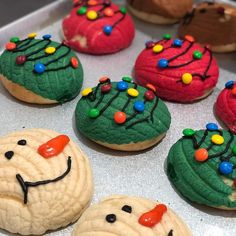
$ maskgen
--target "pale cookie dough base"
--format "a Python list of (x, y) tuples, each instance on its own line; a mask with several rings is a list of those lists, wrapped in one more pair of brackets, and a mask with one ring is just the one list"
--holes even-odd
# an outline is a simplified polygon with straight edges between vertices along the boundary
[(139, 18), (145, 21), (156, 24), (173, 24), (179, 21), (179, 19), (167, 18), (164, 17), (159, 15), (148, 13), (140, 11), (139, 11), (135, 9), (129, 5), (128, 4), (128, 8), (131, 13), (138, 18)]
[(193, 101), (197, 101), (205, 98), (209, 96), (213, 91), (213, 89), (208, 89), (210, 90), (206, 90), (203, 96), (197, 98)]
[(151, 147), (158, 143), (165, 137), (166, 133), (164, 133), (153, 139), (141, 142), (125, 144), (114, 144), (106, 143), (99, 141), (92, 140), (95, 142), (101, 145), (109, 148), (114, 150), (125, 151), (141, 151)]
[(41, 97), (41, 96), (34, 93), (29, 90), (28, 90), (22, 86), (15, 83), (9, 80), (5, 77), (2, 75), (0, 75), (0, 80), (4, 86), (8, 91), (11, 95), (20, 100), (28, 103), (39, 104), (54, 104), (59, 103), (56, 101)]
[(234, 44), (229, 44), (218, 46), (211, 46), (211, 48), (213, 52), (222, 53), (231, 52), (236, 51), (236, 43), (232, 43)]

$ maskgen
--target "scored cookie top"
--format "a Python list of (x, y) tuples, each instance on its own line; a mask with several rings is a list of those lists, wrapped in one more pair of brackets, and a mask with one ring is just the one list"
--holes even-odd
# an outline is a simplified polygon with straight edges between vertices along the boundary
[(73, 51), (64, 43), (58, 43), (51, 40), (51, 35), (47, 34), (42, 37), (42, 39), (35, 39), (37, 33), (30, 33), (26, 39), (21, 40), (17, 37), (13, 37), (6, 45), (6, 49), (0, 57), (0, 73), (9, 80), (24, 87), (38, 95), (40, 95), (45, 98), (62, 102), (72, 99), (78, 94), (83, 82), (83, 70), (79, 60)]
[(82, 98), (78, 103), (76, 110), (76, 116), (77, 126), (80, 132), (92, 139), (108, 143), (123, 144), (134, 143), (151, 139), (166, 132), (169, 128), (171, 118), (168, 110), (166, 106), (155, 94), (155, 88), (151, 85), (147, 85), (147, 89), (134, 83), (130, 77), (123, 77), (122, 81), (118, 82), (111, 82), (109, 78), (103, 76), (96, 88), (86, 88), (82, 93)]
[(0, 138), (0, 168), (3, 170), (0, 174), (0, 183), (1, 187), (0, 192), (1, 197), (0, 208), (0, 228), (7, 230), (13, 233), (27, 234), (42, 234), (48, 230), (53, 230), (75, 221), (89, 202), (93, 191), (91, 171), (88, 159), (69, 137), (50, 130), (35, 129), (11, 133), (12, 134)]
[(188, 128), (183, 131), (183, 136), (171, 149), (168, 158), (168, 175), (171, 180), (183, 195), (192, 201), (210, 206), (222, 208), (236, 208), (236, 136), (229, 131), (219, 129), (217, 125), (213, 123), (206, 124), (206, 130), (196, 131)]
[(119, 195), (111, 196), (94, 205), (87, 209), (77, 223), (73, 232), (73, 236), (78, 236), (93, 235), (102, 236), (110, 234), (114, 235), (125, 236), (129, 235), (136, 236), (154, 236), (158, 235), (163, 236), (191, 236), (191, 233), (188, 228), (182, 220), (168, 207), (166, 205), (143, 198), (135, 197), (131, 197)]

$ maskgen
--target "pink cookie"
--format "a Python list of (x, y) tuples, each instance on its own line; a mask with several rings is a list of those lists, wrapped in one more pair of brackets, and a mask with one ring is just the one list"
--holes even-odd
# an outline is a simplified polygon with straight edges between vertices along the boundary
[(232, 81), (230, 81), (226, 83), (225, 87), (219, 95), (216, 102), (215, 106), (215, 110), (217, 115), (229, 128), (232, 132), (236, 133), (236, 82)]
[(150, 41), (146, 43), (146, 48), (141, 52), (136, 61), (135, 68), (135, 75), (137, 82), (143, 86), (151, 84), (156, 88), (158, 96), (163, 99), (178, 102), (183, 102), (183, 103), (196, 101), (209, 95), (217, 83), (219, 74), (219, 69), (215, 59), (208, 47), (202, 47), (198, 44), (194, 43), (194, 38), (190, 36), (186, 36), (184, 40), (176, 39), (172, 40), (170, 34), (165, 34), (163, 39), (157, 42)]
[(65, 40), (70, 47), (77, 51), (85, 53), (94, 54), (107, 54), (114, 53), (123, 49), (129, 47), (133, 40), (135, 33), (134, 25), (131, 17), (127, 14), (127, 10), (123, 7), (119, 7), (108, 0), (74, 0), (74, 6), (70, 14), (63, 21), (62, 26)]

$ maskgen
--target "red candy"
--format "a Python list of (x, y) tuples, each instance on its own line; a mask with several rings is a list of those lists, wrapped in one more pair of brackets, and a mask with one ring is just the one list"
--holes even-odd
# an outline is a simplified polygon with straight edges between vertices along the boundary
[(118, 112), (115, 113), (114, 118), (114, 119), (117, 124), (121, 124), (125, 123), (126, 119), (126, 114), (123, 112), (118, 111)]
[(15, 49), (16, 48), (16, 44), (12, 42), (8, 42), (5, 47), (8, 51), (11, 51)]
[(68, 144), (70, 140), (68, 136), (64, 135), (60, 135), (56, 137), (41, 145), (38, 149), (38, 153), (45, 158), (49, 158), (55, 156), (56, 156), (62, 152), (67, 144)]
[(143, 214), (139, 219), (139, 223), (144, 226), (152, 228), (153, 227), (161, 221), (163, 216), (166, 212), (167, 211), (167, 207), (163, 204), (159, 204), (161, 205), (158, 205), (152, 210), (148, 212)]
[(99, 80), (100, 83), (105, 83), (109, 81), (109, 78), (105, 76), (103, 78), (102, 76)]
[(17, 65), (21, 65), (25, 63), (27, 59), (26, 56), (22, 55), (18, 56), (16, 58), (16, 63)]
[(102, 86), (101, 89), (102, 93), (107, 93), (111, 90), (112, 86), (111, 84), (106, 84)]
[(236, 189), (236, 178), (233, 182), (233, 185)]
[(153, 91), (149, 90), (147, 91), (146, 91), (144, 95), (145, 97), (148, 101), (152, 101), (156, 96)]
[(79, 65), (77, 58), (73, 57), (71, 59), (71, 64), (73, 68), (78, 68), (78, 63)]

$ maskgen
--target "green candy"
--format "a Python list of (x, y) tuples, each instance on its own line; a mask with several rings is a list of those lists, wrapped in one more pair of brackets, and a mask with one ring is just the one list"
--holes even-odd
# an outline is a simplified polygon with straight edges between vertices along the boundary
[(89, 113), (89, 117), (92, 118), (96, 118), (100, 115), (100, 111), (98, 109), (94, 108), (90, 110)]
[(169, 34), (164, 34), (163, 39), (170, 40), (171, 39), (171, 35)]
[(17, 37), (12, 37), (10, 40), (10, 42), (15, 43), (19, 42), (21, 40)]
[(131, 83), (132, 82), (132, 78), (127, 76), (123, 77), (122, 76), (122, 80), (125, 82)]
[(124, 7), (120, 7), (120, 12), (124, 14), (128, 13), (127, 12), (127, 9)]
[(200, 51), (196, 50), (197, 51), (194, 51), (193, 55), (194, 59), (198, 59), (197, 60), (201, 59), (203, 55), (202, 54)]
[(84, 15), (87, 11), (87, 7), (83, 6), (84, 7), (80, 7), (77, 11), (77, 14), (80, 15)]
[(234, 146), (232, 150), (233, 154), (236, 155), (236, 146)]
[(193, 129), (187, 128), (183, 130), (183, 135), (189, 137), (194, 135), (195, 133), (195, 131)]

